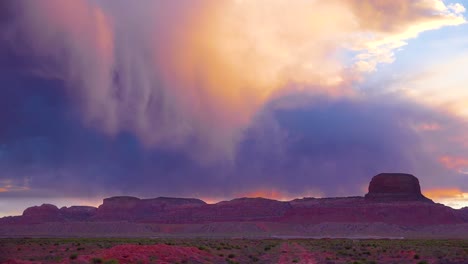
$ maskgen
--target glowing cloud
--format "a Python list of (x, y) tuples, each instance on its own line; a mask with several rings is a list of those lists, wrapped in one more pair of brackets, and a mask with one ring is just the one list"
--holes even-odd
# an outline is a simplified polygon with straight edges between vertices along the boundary
[(424, 195), (431, 199), (432, 199), (437, 202), (443, 203), (454, 208), (459, 208), (463, 207), (468, 206), (468, 192), (464, 192), (458, 188), (448, 188), (446, 189), (433, 189), (424, 191)]
[(468, 55), (465, 53), (461, 53), (455, 50), (454, 53), (439, 59), (434, 63), (427, 65), (418, 72), (412, 74), (421, 76), (403, 85), (406, 87), (400, 87), (405, 91), (408, 96), (423, 102), (433, 107), (440, 108), (455, 115), (465, 118), (468, 118), (468, 91), (466, 85), (468, 78), (464, 70), (468, 65)]
[(355, 66), (358, 71), (369, 72), (374, 71), (379, 63), (390, 63), (394, 61), (394, 51), (406, 45), (406, 40), (417, 37), (422, 32), (439, 28), (450, 25), (459, 25), (467, 22), (462, 15), (464, 9), (461, 4), (455, 4), (447, 6), (441, 0), (417, 0), (413, 1), (401, 0), (392, 1), (376, 0), (345, 0), (355, 15), (356, 21), (360, 34), (352, 36), (352, 40), (350, 44), (350, 48), (360, 52), (356, 57), (356, 62)]
[[(416, 36), (423, 31), (464, 23), (463, 6), (456, 4), (448, 6), (439, 0), (359, 1), (348, 0), (320, 1), (298, 0), (293, 2), (284, 0), (254, 1), (142, 1), (130, 4), (126, 1), (75, 1), (46, 0), (39, 2), (17, 2), (19, 18), (15, 27), (30, 44), (26, 48), (33, 50), (35, 55), (52, 59), (35, 70), (44, 75), (56, 77), (64, 81), (82, 109), (87, 123), (114, 134), (124, 131), (135, 133), (149, 146), (171, 147), (192, 146), (193, 156), (202, 160), (216, 158), (232, 157), (237, 143), (257, 110), (279, 90), (288, 87), (300, 87), (314, 93), (338, 96), (355, 94), (350, 85), (360, 77), (360, 72), (373, 71), (379, 63), (388, 63), (394, 60), (393, 51), (405, 44), (405, 40)], [(347, 51), (357, 52), (356, 60), (350, 63), (345, 60)]]
[(432, 199), (448, 198), (453, 197), (461, 197), (463, 196), (463, 192), (460, 189), (456, 188), (449, 188), (447, 189), (432, 189), (424, 191), (424, 195), (425, 195)]
[(293, 199), (297, 197), (295, 197), (284, 193), (276, 189), (259, 189), (251, 192), (243, 193), (235, 196), (242, 197), (256, 198), (259, 197), (284, 201), (288, 201)]

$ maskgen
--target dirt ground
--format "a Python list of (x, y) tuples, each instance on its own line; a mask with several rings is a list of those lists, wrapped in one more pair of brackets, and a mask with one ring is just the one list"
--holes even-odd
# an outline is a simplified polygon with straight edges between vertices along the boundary
[(468, 240), (388, 240), (334, 239), (230, 239), (186, 238), (142, 239), (117, 238), (91, 239), (82, 238), (54, 239), (24, 238), (22, 239), (0, 239), (0, 263), (105, 263), (109, 264), (122, 263), (207, 263), (292, 263), (357, 264), (388, 263), (403, 264), (407, 263), (416, 264), (468, 264)]

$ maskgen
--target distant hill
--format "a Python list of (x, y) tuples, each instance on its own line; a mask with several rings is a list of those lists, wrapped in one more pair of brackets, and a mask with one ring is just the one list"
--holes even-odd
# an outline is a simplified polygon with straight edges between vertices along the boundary
[(409, 174), (383, 173), (373, 177), (369, 186), (369, 192), (363, 197), (315, 198), (303, 198), (285, 202), (262, 198), (241, 198), (210, 204), (198, 199), (161, 197), (150, 199), (142, 199), (135, 197), (125, 196), (106, 198), (98, 208), (86, 206), (76, 206), (59, 208), (49, 204), (27, 208), (21, 216), (0, 218), (0, 237), (29, 236), (159, 236), (163, 235), (240, 236), (302, 236), (335, 237), (361, 236), (368, 237), (457, 237), (468, 238), (468, 216), (466, 208), (457, 210), (434, 202), (422, 195), (418, 178)]

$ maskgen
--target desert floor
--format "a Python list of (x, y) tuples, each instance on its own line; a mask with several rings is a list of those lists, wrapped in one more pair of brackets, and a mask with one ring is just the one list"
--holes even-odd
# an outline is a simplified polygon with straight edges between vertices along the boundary
[(468, 240), (429, 240), (383, 239), (379, 240), (367, 239), (268, 239), (174, 238), (135, 239), (131, 238), (62, 238), (17, 238), (13, 239), (0, 239), (0, 263), (175, 263), (323, 263), (327, 264), (356, 263), (395, 263), (402, 264), (406, 263), (421, 264), (425, 263), (464, 264), (468, 263)]

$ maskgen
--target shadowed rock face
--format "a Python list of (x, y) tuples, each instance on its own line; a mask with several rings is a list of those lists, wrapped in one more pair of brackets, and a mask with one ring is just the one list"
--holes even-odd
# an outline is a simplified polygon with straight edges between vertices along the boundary
[(140, 220), (160, 218), (163, 212), (167, 213), (168, 211), (186, 209), (195, 207), (199, 207), (207, 204), (203, 201), (198, 199), (188, 198), (179, 198), (161, 197), (150, 199), (141, 199), (136, 197), (126, 196), (118, 196), (104, 199), (103, 204), (99, 206), (96, 213), (93, 217), (93, 220)]
[(73, 206), (69, 207), (63, 207), (60, 209), (60, 213), (65, 219), (76, 220), (86, 220), (96, 214), (97, 208), (90, 206)]
[(35, 206), (27, 208), (23, 213), (23, 217), (24, 216), (45, 217), (54, 216), (58, 214), (59, 213), (59, 209), (55, 205), (49, 204), (43, 204), (40, 206)]
[(434, 203), (423, 195), (422, 196), (419, 180), (414, 176), (410, 174), (398, 173), (382, 173), (373, 177), (369, 185), (369, 192), (365, 196), (366, 200), (370, 201), (383, 202), (412, 201), (416, 201)]
[(464, 207), (460, 209), (459, 210), (459, 211), (463, 219), (467, 222), (468, 222), (468, 207)]
[(209, 205), (193, 210), (191, 217), (192, 221), (199, 222), (226, 221), (239, 221), (268, 220), (275, 221), (284, 216), (288, 210), (292, 208), (289, 202), (284, 202), (270, 199), (260, 198), (238, 198), (228, 201), (223, 201), (213, 205)]
[(22, 218), (23, 222), (26, 223), (54, 222), (59, 221), (83, 221), (88, 219), (93, 216), (96, 212), (97, 208), (89, 206), (79, 206), (63, 207), (59, 209), (54, 205), (48, 204), (43, 204), (40, 206), (35, 206), (27, 208), (23, 213)]
[(23, 217), (28, 220), (28, 222), (34, 223), (36, 222), (40, 222), (57, 221), (62, 220), (60, 215), (60, 211), (55, 205), (49, 204), (43, 204), (40, 206), (35, 206), (27, 208), (23, 213)]

